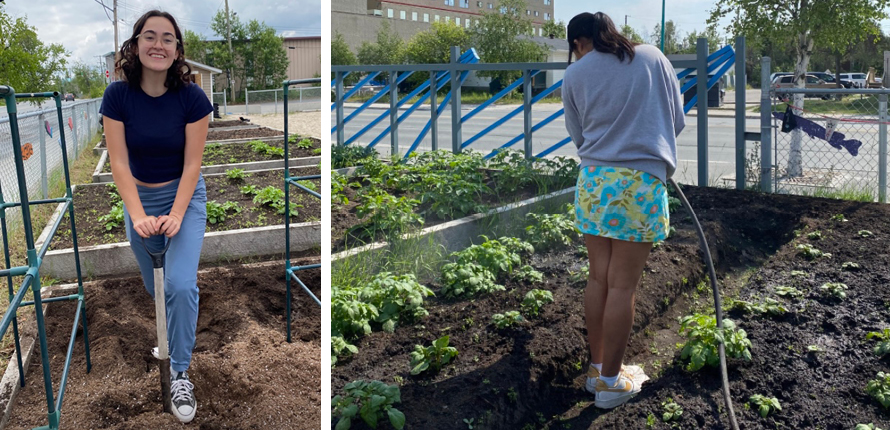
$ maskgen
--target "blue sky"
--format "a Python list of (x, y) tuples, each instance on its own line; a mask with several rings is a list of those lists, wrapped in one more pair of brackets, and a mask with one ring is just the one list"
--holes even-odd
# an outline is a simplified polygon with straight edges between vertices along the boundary
[[(70, 61), (80, 60), (89, 64), (98, 64), (98, 57), (114, 50), (113, 26), (100, 2), (111, 7), (114, 0), (7, 0), (3, 9), (13, 17), (27, 16), (28, 24), (37, 28), (38, 37), (45, 43), (60, 43), (71, 53)], [(322, 0), (229, 0), (229, 7), (237, 13), (243, 23), (255, 19), (275, 28), (280, 36), (317, 36), (321, 34), (320, 20)], [(119, 40), (123, 40), (130, 35), (133, 24), (146, 11), (157, 8), (171, 13), (183, 29), (189, 29), (212, 39), (215, 37), (209, 23), (218, 10), (225, 10), (224, 0), (118, 0), (119, 18), (124, 21), (119, 26)]]

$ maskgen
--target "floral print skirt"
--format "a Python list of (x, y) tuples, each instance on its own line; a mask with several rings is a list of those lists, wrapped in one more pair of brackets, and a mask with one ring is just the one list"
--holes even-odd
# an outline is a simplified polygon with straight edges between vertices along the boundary
[(669, 225), (668, 199), (666, 186), (660, 179), (648, 173), (628, 168), (596, 166), (589, 166), (580, 170), (575, 197), (575, 225), (581, 233), (634, 242), (662, 242), (666, 237)]

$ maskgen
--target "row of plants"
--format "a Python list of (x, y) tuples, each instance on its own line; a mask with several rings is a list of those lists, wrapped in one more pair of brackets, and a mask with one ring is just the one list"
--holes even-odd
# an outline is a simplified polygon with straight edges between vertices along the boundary
[[(280, 171), (248, 172), (243, 169), (228, 169), (224, 175), (205, 177), (207, 200), (206, 206), (208, 231), (226, 230), (280, 224), (288, 206), (284, 202), (283, 175)], [(124, 222), (124, 204), (114, 183), (110, 183), (103, 186), (92, 186), (78, 187), (75, 191), (75, 203), (78, 215), (79, 244), (83, 246), (124, 241), (126, 237)], [(320, 200), (301, 191), (291, 191), (288, 215), (295, 221), (305, 221), (320, 220)], [(55, 246), (70, 247), (64, 223)], [(300, 184), (316, 192), (320, 191), (320, 180), (302, 180)], [(232, 218), (239, 219), (232, 224)], [(95, 234), (97, 230), (101, 235)]]
[[(204, 166), (212, 165), (240, 163), (254, 161), (280, 160), (284, 158), (284, 150), (283, 143), (277, 140), (270, 142), (259, 139), (244, 143), (229, 143), (225, 144), (215, 143), (206, 143), (202, 162)], [(313, 138), (291, 135), (289, 139), (290, 158), (321, 156), (320, 140)], [(102, 172), (107, 173), (111, 172), (110, 160), (106, 160)]]
[(361, 240), (370, 240), (380, 237), (392, 238), (432, 221), (456, 219), (471, 214), (483, 212), (493, 205), (502, 205), (529, 196), (540, 195), (572, 186), (577, 179), (578, 163), (574, 159), (565, 157), (528, 159), (519, 151), (504, 151), (487, 161), (482, 153), (469, 151), (457, 154), (442, 150), (411, 155), (406, 161), (398, 158), (385, 162), (371, 152), (357, 148), (353, 150), (335, 146), (331, 150), (348, 153), (339, 159), (362, 163), (351, 177), (332, 172), (332, 211), (353, 211), (360, 222), (349, 228), (348, 234)]

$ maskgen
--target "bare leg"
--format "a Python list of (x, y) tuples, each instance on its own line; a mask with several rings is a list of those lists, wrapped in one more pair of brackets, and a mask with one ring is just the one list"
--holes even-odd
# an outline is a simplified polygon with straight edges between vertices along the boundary
[(611, 256), (609, 262), (607, 283), (608, 287), (606, 303), (603, 313), (602, 325), (604, 342), (603, 347), (603, 366), (602, 375), (611, 377), (618, 375), (626, 348), (634, 317), (635, 291), (640, 281), (645, 264), (652, 247), (652, 243), (644, 242), (630, 242), (618, 240), (611, 240)]
[(603, 363), (603, 314), (606, 303), (608, 286), (607, 281), (611, 250), (611, 239), (603, 237), (584, 234), (589, 260), (589, 276), (584, 296), (585, 318), (591, 363)]

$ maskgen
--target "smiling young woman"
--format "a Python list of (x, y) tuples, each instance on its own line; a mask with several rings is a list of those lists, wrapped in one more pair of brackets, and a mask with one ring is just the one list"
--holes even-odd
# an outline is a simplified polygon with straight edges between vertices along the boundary
[(170, 13), (153, 10), (139, 18), (133, 28), (133, 36), (123, 43), (115, 66), (123, 80), (111, 84), (105, 91), (101, 107), (112, 174), (125, 208), (125, 221), (128, 239), (139, 265), (146, 289), (153, 296), (154, 281), (152, 260), (147, 251), (158, 252), (169, 242), (164, 269), (165, 301), (167, 309), (167, 328), (171, 367), (171, 410), (180, 421), (189, 422), (194, 418), (197, 404), (187, 373), (195, 343), (198, 312), (197, 268), (206, 226), (206, 191), (200, 171), (212, 106), (202, 89), (189, 81), (190, 67), (186, 63), (181, 31)]

